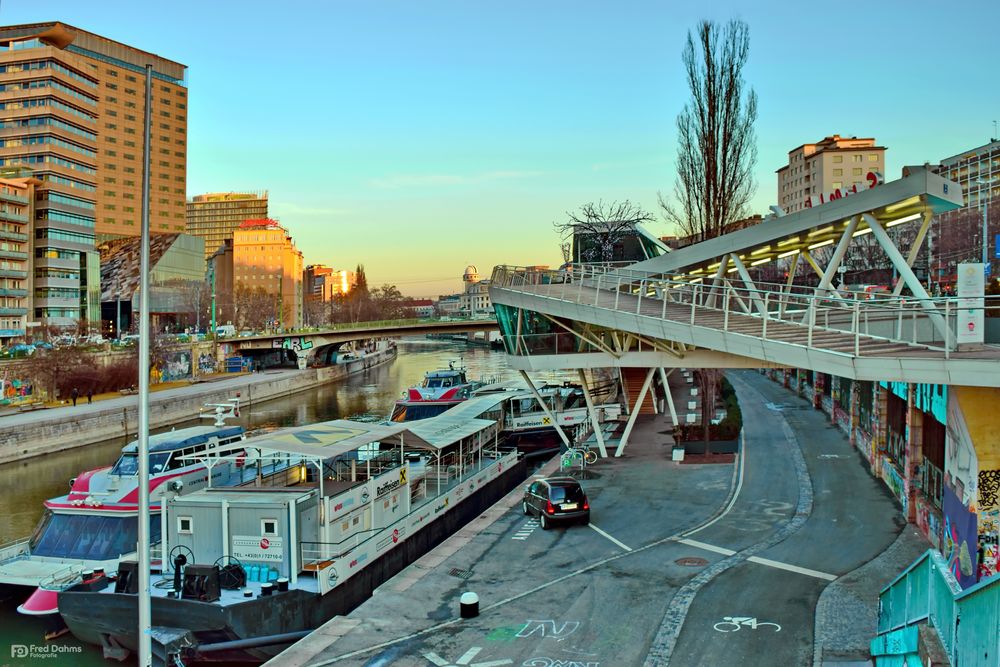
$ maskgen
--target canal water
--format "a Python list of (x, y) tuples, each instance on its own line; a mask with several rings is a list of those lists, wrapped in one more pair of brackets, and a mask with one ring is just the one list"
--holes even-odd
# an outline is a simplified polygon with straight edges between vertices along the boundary
[[(453, 342), (412, 338), (399, 341), (397, 358), (389, 363), (335, 383), (249, 407), (241, 406), (239, 423), (249, 430), (295, 426), (342, 418), (371, 420), (387, 418), (394, 402), (407, 387), (419, 383), (425, 372), (448, 367), (449, 362), (466, 367), (469, 379), (489, 378), (514, 379), (518, 374), (507, 367), (504, 353)], [(41, 516), (43, 500), (66, 493), (69, 480), (81, 471), (112, 464), (126, 441), (124, 437), (29, 460), (0, 466), (0, 544), (28, 536)], [(98, 648), (78, 643), (69, 634), (49, 644), (42, 641), (38, 623), (15, 612), (25, 595), (25, 589), (0, 589), (0, 666), (37, 664), (39, 657), (18, 659), (13, 645), (55, 645), (44, 662), (48, 665), (107, 666)], [(533, 378), (559, 380), (567, 378), (557, 373), (547, 377), (537, 374)], [(189, 423), (175, 425), (179, 427), (200, 423), (195, 418)]]

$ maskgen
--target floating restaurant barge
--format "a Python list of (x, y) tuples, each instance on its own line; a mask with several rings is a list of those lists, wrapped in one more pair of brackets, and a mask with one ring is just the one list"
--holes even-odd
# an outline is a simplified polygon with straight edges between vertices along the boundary
[[(405, 424), (378, 425), (339, 420), (285, 430), (245, 442), (265, 456), (302, 462), (281, 475), (264, 478), (251, 487), (211, 488), (165, 499), (163, 543), (151, 560), (163, 560), (163, 571), (154, 571), (151, 588), (154, 653), (172, 665), (199, 662), (260, 662), (337, 614), (345, 614), (371, 595), (374, 589), (460, 528), (526, 478), (526, 467), (515, 450), (502, 446), (497, 401), (471, 418), (468, 411)], [(135, 562), (121, 562), (116, 578), (86, 582), (58, 594), (58, 608), (73, 634), (81, 640), (103, 646), (106, 656), (122, 659), (136, 649), (138, 594)], [(209, 468), (226, 462), (226, 456), (205, 459)]]

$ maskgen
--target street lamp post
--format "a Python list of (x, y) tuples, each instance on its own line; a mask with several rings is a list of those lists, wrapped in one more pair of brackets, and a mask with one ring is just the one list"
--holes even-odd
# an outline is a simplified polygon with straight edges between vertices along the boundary
[[(989, 266), (988, 222), (988, 208), (989, 198), (991, 194), (991, 181), (980, 179), (975, 182), (980, 186), (979, 193), (979, 202), (983, 211), (982, 222), (982, 262), (985, 268)], [(983, 186), (986, 186), (985, 195), (984, 194)]]

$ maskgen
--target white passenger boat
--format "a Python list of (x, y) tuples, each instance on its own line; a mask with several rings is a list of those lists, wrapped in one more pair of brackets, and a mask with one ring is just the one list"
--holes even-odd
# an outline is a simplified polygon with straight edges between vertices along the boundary
[[(301, 466), (243, 487), (211, 488), (166, 500), (162, 549), (169, 555), (153, 575), (152, 610), (154, 653), (177, 664), (206, 661), (246, 662), (264, 660), (335, 615), (346, 613), (369, 596), (374, 588), (446, 538), (524, 480), (526, 467), (516, 452), (502, 447), (500, 422), (483, 412), (477, 417), (444, 414), (431, 419), (403, 424), (374, 424), (338, 420), (274, 432), (254, 442), (276, 459), (302, 458)], [(58, 593), (58, 605), (69, 628), (81, 640), (103, 646), (107, 656), (121, 659), (136, 648), (137, 589), (136, 562), (122, 561), (116, 571)], [(205, 452), (204, 463), (211, 467), (234, 458)]]

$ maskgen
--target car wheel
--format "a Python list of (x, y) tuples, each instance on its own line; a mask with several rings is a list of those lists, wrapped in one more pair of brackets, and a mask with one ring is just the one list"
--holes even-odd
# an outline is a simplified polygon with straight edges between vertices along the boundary
[(546, 515), (544, 513), (540, 515), (540, 525), (543, 530), (547, 530), (551, 527), (551, 523)]
[(529, 507), (526, 501), (522, 501), (522, 510), (524, 515), (530, 515), (530, 512)]

